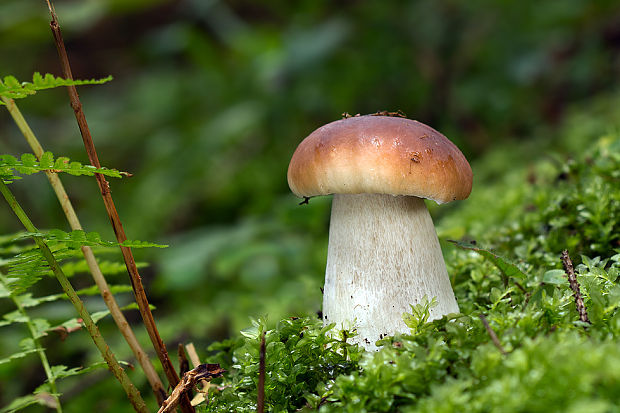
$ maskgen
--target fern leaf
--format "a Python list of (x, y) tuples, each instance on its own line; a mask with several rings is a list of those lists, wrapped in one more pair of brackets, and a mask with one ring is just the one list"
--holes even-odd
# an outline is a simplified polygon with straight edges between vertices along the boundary
[[(97, 369), (108, 368), (106, 361), (101, 361), (85, 367), (81, 367), (69, 368), (63, 365), (57, 365), (51, 366), (52, 373), (53, 377), (57, 380), (62, 379), (73, 376), (84, 374), (92, 371)], [(129, 367), (129, 363), (121, 361), (118, 362), (121, 364)]]
[(19, 294), (25, 292), (28, 288), (36, 283), (44, 276), (50, 272), (47, 262), (38, 249), (35, 249), (21, 253), (9, 260), (9, 279), (6, 285), (13, 294)]
[(49, 322), (45, 319), (40, 318), (36, 318), (31, 320), (32, 324), (34, 328), (33, 334), (33, 338), (37, 339), (39, 338), (47, 335), (47, 331), (49, 330), (50, 326)]
[(25, 293), (27, 294), (18, 295), (13, 298), (24, 308), (29, 308), (37, 306), (42, 303), (55, 301), (62, 298), (66, 295), (63, 293), (51, 295), (35, 298), (33, 298), (31, 293)]
[[(67, 277), (71, 277), (76, 274), (85, 273), (90, 271), (88, 264), (84, 259), (77, 261), (72, 261), (65, 263), (61, 266), (63, 271)], [(100, 270), (107, 276), (113, 275), (126, 272), (126, 267), (124, 263), (120, 262), (109, 261), (105, 260), (98, 263)], [(143, 268), (148, 265), (142, 262), (136, 264), (138, 268)]]
[[(62, 293), (33, 298), (31, 293), (28, 293), (13, 297), (21, 304), (22, 308), (31, 308), (43, 303), (51, 302), (67, 298), (65, 294)], [(132, 286), (125, 284), (119, 285), (109, 285), (108, 288), (113, 295), (132, 291)], [(95, 285), (77, 291), (77, 294), (83, 296), (91, 296), (100, 294), (99, 288)], [(2, 285), (0, 283), (0, 290), (2, 289)]]
[(84, 374), (99, 368), (107, 368), (106, 362), (102, 361), (86, 367), (77, 367), (69, 369), (68, 367), (63, 365), (59, 365), (51, 366), (52, 374), (55, 380), (63, 379), (64, 378)]
[[(9, 289), (3, 284), (5, 283), (0, 282), (0, 298), (5, 298), (10, 296), (11, 295)], [(2, 265), (1, 263), (0, 265)]]
[[(64, 264), (64, 260), (75, 258), (81, 246), (100, 247), (116, 247), (120, 245), (135, 248), (155, 247), (164, 248), (168, 246), (144, 241), (126, 241), (121, 244), (110, 241), (102, 240), (100, 235), (95, 232), (87, 232), (80, 230), (70, 232), (54, 229), (47, 232), (38, 232), (34, 233), (26, 232), (21, 233), (13, 239), (17, 241), (28, 238), (38, 237), (46, 240), (57, 261)], [(9, 259), (7, 263), (9, 268), (9, 279), (6, 286), (12, 295), (23, 294), (26, 290), (51, 272), (46, 260), (37, 248), (26, 250)]]
[[(65, 329), (66, 331), (70, 331), (80, 329), (82, 326), (82, 320), (78, 318), (72, 318), (62, 323), (46, 329), (49, 331), (60, 329)], [(104, 318), (110, 314), (110, 310), (104, 310), (100, 311), (91, 313), (91, 318), (95, 324)], [(120, 309), (124, 311), (128, 310), (139, 309), (138, 304), (134, 302), (125, 306), (120, 308)], [(156, 306), (149, 305), (150, 310), (154, 310)]]
[(149, 247), (164, 248), (169, 246), (145, 241), (133, 240), (127, 240), (120, 244), (116, 242), (102, 240), (100, 235), (96, 232), (86, 232), (82, 230), (75, 230), (71, 232), (66, 232), (58, 229), (54, 229), (44, 233), (28, 233), (27, 236), (41, 236), (47, 240), (61, 242), (72, 248), (78, 248), (82, 246), (117, 246), (121, 245), (126, 247), (137, 248), (145, 248)]
[(25, 323), (29, 321), (28, 317), (24, 316), (22, 313), (17, 310), (10, 312), (3, 315), (3, 320), (0, 321), (0, 327), (10, 325), (16, 323)]
[[(22, 358), (37, 351), (37, 349), (31, 349), (29, 350), (23, 351), (16, 353), (13, 354), (5, 358), (0, 359), (0, 365), (3, 364), (8, 363), (14, 360)], [(0, 412), (3, 411), (5, 410), (0, 410)]]
[[(73, 86), (99, 84), (103, 84), (112, 80), (112, 75), (102, 79), (78, 80), (69, 80), (49, 74), (42, 75), (35, 71), (32, 82), (19, 82), (14, 76), (7, 76), (0, 80), (0, 95), (8, 98), (15, 99), (24, 98), (33, 95), (40, 90), (48, 89), (65, 86)], [(5, 103), (0, 101), (0, 105)]]
[[(111, 294), (115, 295), (120, 293), (131, 292), (134, 290), (130, 285), (126, 284), (122, 284), (120, 285), (108, 285), (109, 291), (110, 289)], [(77, 292), (78, 295), (84, 295), (89, 296), (96, 295), (100, 294), (99, 288), (95, 285), (92, 286), (78, 291)]]
[(29, 175), (40, 172), (66, 173), (76, 176), (92, 176), (96, 173), (102, 174), (109, 177), (120, 178), (124, 176), (130, 176), (129, 173), (103, 167), (97, 168), (91, 165), (85, 165), (75, 161), (71, 161), (65, 157), (54, 158), (54, 155), (50, 152), (45, 152), (42, 156), (40, 161), (31, 153), (22, 154), (19, 160), (15, 157), (11, 155), (0, 155), (0, 177), (5, 183), (9, 183), (13, 181), (22, 178), (14, 173)]

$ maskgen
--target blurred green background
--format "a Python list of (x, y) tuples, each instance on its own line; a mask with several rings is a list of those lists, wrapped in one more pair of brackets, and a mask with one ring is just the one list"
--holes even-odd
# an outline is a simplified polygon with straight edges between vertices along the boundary
[[(284, 316), (316, 313), (320, 308), (330, 200), (317, 198), (302, 207), (287, 188), (286, 171), (291, 154), (302, 139), (319, 126), (348, 114), (398, 110), (439, 130), (459, 146), (474, 167), (475, 185), (491, 181), (510, 169), (517, 156), (537, 157), (537, 148), (554, 144), (561, 154), (565, 150), (558, 135), (571, 106), (585, 108), (617, 88), (620, 71), (620, 3), (614, 0), (512, 1), (473, 0), (369, 1), (331, 1), (86, 0), (55, 3), (76, 79), (114, 76), (113, 83), (79, 89), (102, 165), (133, 173), (133, 177), (111, 182), (114, 199), (129, 238), (171, 244), (167, 250), (136, 251), (138, 260), (151, 264), (141, 271), (162, 335), (173, 353), (178, 342), (194, 341), (203, 356), (208, 343), (234, 335), (254, 317), (266, 315), (273, 322)], [(5, 0), (0, 1), (0, 74), (30, 80), (34, 71), (60, 74), (45, 1)], [(50, 90), (17, 103), (46, 150), (84, 162), (88, 161), (64, 90)], [(27, 177), (12, 187), (39, 227), (69, 229), (43, 174)], [(94, 178), (62, 177), (85, 228), (114, 239)], [(36, 361), (0, 371), (0, 406), (41, 381)], [(44, 342), (59, 363), (79, 365), (95, 358), (86, 334), (78, 332), (62, 343), (52, 336)], [(30, 151), (6, 111), (0, 111), (0, 153), (18, 154)], [(100, 324), (121, 358), (132, 359), (109, 319)], [(0, 208), (0, 231), (7, 234), (21, 229), (7, 207)], [(48, 317), (64, 320), (73, 316), (71, 307), (55, 304), (45, 310)], [(458, 204), (431, 210), (437, 222), (459, 208)], [(58, 290), (52, 279), (38, 285), (35, 296)], [(67, 400), (80, 396), (77, 383), (64, 387)], [(100, 299), (90, 298), (87, 303), (92, 312), (104, 308)], [(21, 385), (7, 382), (19, 370), (25, 379)], [(86, 275), (73, 279), (78, 286), (91, 285)], [(112, 276), (109, 282), (127, 283), (126, 274)], [(137, 311), (127, 316), (139, 326)], [(468, 228), (462, 228), (450, 235), (463, 236)], [(119, 301), (129, 303), (132, 296), (124, 294)], [(147, 347), (146, 333), (136, 330)], [(89, 380), (110, 380), (104, 374)]]

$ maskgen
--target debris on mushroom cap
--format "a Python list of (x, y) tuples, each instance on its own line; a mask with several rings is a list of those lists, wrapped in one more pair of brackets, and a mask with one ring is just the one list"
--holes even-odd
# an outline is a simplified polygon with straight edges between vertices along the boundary
[(399, 117), (365, 115), (347, 118), (324, 125), (308, 136), (298, 147), (292, 157), (288, 171), (288, 182), (291, 189), (297, 196), (307, 197), (337, 193), (357, 194), (362, 193), (376, 193), (396, 195), (408, 195), (431, 199), (439, 203), (443, 203), (467, 198), (471, 191), (473, 175), (470, 165), (457, 147), (438, 131), (420, 122)]

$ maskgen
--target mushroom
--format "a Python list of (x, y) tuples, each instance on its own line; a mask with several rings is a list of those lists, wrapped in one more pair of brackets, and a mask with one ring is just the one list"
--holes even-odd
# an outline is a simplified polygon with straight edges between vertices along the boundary
[(314, 196), (333, 194), (323, 302), (323, 321), (325, 325), (333, 323), (340, 329), (356, 330), (357, 335), (351, 340), (368, 350), (376, 350), (376, 341), (386, 336), (409, 331), (402, 318), (402, 313), (411, 311), (410, 305), (421, 303), (424, 297), (437, 299), (437, 305), (429, 310), (431, 320), (459, 310), (452, 288), (432, 220), (423, 199), (431, 199), (439, 204), (468, 198), (472, 185), (472, 170), (460, 150), (442, 134), (425, 124), (402, 117), (368, 115), (345, 118), (320, 127), (303, 140), (292, 156), (288, 171), (288, 182), (293, 194), (307, 199)]

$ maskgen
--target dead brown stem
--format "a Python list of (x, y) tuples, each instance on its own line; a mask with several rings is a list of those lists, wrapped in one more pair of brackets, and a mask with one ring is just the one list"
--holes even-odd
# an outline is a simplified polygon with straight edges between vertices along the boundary
[[(177, 386), (179, 378), (169, 357), (168, 353), (156, 327), (134, 258), (130, 248), (120, 246), (121, 250), (130, 278), (131, 283), (142, 318), (152, 343), (171, 386)], [(86, 151), (92, 165), (99, 169), (100, 165), (98, 157), (82, 107), (77, 91), (75, 86), (67, 86), (71, 104), (80, 130)], [(109, 184), (103, 175), (95, 174), (103, 199), (105, 206), (118, 242), (122, 243), (127, 240), (123, 227), (110, 192)], [(73, 79), (72, 73), (57, 17), (51, 0), (46, 0), (52, 18), (50, 25), (60, 60), (63, 76), (67, 79)], [(181, 400), (181, 408), (184, 413), (195, 413), (185, 393)]]
[(265, 361), (266, 351), (265, 336), (265, 332), (263, 332), (260, 343), (259, 364), (259, 373), (257, 395), (257, 413), (264, 413), (265, 384)]
[(494, 344), (500, 351), (503, 355), (506, 355), (507, 353), (501, 344), (496, 334), (492, 328), (490, 326), (487, 319), (486, 318), (483, 314), (479, 314), (479, 317), (492, 340)]
[[(201, 385), (202, 389), (200, 389), (197, 395), (193, 398), (191, 402), (193, 406), (195, 406), (204, 402), (208, 402), (208, 399), (210, 383), (208, 380), (201, 379)], [(185, 347), (186, 350), (193, 367), (196, 368), (201, 364), (200, 360), (193, 343), (188, 343)]]
[(587, 312), (583, 299), (580, 292), (580, 286), (576, 278), (572, 262), (568, 253), (568, 250), (563, 250), (561, 257), (562, 263), (569, 282), (570, 288), (572, 289), (578, 313), (581, 321), (585, 323), (591, 324)]
[(191, 369), (189, 367), (189, 362), (186, 355), (183, 344), (179, 343), (177, 348), (178, 352), (179, 362), (179, 371), (181, 376), (182, 376)]
[(193, 388), (198, 381), (205, 380), (209, 381), (213, 378), (222, 376), (221, 375), (226, 371), (221, 368), (219, 364), (202, 364), (194, 369), (187, 372), (168, 398), (163, 404), (157, 413), (164, 413), (171, 412), (179, 403), (183, 396), (187, 397), (187, 392)]

